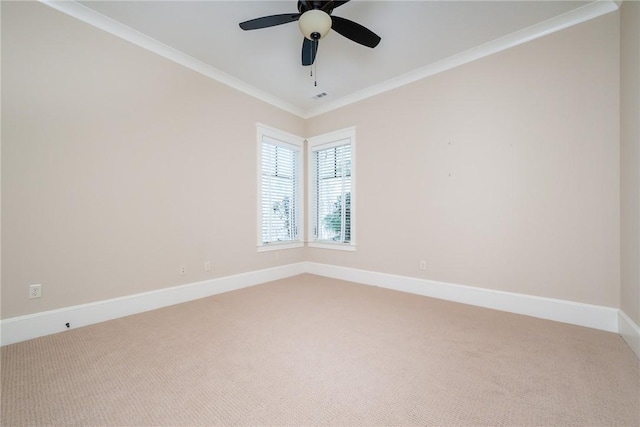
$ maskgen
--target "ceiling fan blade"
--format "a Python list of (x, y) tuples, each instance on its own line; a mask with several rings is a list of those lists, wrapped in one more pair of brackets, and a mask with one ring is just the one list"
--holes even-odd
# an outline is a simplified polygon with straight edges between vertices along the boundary
[(291, 22), (298, 20), (301, 14), (296, 13), (294, 14), (281, 14), (268, 16), (257, 18), (240, 23), (239, 26), (244, 30), (252, 30), (270, 27), (279, 25)]
[(355, 42), (368, 47), (373, 48), (377, 46), (381, 40), (381, 38), (370, 30), (363, 26), (357, 23), (341, 17), (332, 16), (332, 29), (347, 38)]
[(313, 41), (306, 38), (304, 38), (302, 48), (302, 66), (309, 66), (313, 64), (315, 59), (318, 47), (319, 41), (317, 40)]

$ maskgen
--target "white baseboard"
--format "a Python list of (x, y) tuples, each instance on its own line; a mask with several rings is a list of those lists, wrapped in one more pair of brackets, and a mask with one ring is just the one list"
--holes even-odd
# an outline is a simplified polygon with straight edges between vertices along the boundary
[(625, 313), (621, 309), (619, 312), (619, 333), (635, 354), (640, 360), (640, 327)]
[(0, 341), (2, 346), (64, 331), (68, 322), (72, 328), (85, 326), (130, 315), (181, 303), (296, 275), (304, 273), (306, 267), (305, 263), (297, 263), (278, 267), (225, 277), (112, 299), (11, 318), (0, 321)]
[(453, 284), (428, 280), (323, 264), (307, 262), (306, 272), (313, 274), (396, 290), (451, 301), (546, 319), (613, 332), (618, 332), (618, 309), (614, 308), (521, 294)]
[(636, 354), (640, 354), (640, 328), (619, 309), (554, 299), (467, 286), (311, 262), (301, 262), (293, 264), (164, 289), (86, 304), (11, 318), (0, 321), (0, 344), (6, 345), (64, 331), (68, 322), (72, 328), (84, 326), (185, 302), (221, 293), (306, 273), (339, 279), (477, 306), (583, 326), (621, 334)]

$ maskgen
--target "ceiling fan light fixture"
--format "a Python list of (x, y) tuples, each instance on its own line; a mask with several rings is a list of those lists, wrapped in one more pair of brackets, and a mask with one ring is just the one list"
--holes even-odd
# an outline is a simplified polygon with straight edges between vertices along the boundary
[(325, 36), (331, 28), (332, 24), (332, 20), (329, 14), (321, 10), (316, 9), (312, 10), (308, 10), (301, 15), (298, 21), (300, 30), (306, 39), (313, 40), (318, 40)]

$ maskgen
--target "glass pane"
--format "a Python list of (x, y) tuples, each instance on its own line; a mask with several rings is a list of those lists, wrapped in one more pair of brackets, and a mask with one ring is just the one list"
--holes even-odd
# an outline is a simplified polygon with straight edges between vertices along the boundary
[(315, 156), (316, 164), (316, 225), (317, 239), (341, 242), (350, 242), (351, 232), (351, 148), (349, 144), (317, 151)]
[(297, 221), (297, 199), (296, 195), (298, 162), (298, 152), (272, 144), (262, 143), (261, 218), (262, 243), (296, 240), (298, 228)]

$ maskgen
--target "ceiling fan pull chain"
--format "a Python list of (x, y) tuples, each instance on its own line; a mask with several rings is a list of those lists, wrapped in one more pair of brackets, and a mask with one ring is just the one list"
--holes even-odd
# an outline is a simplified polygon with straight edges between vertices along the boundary
[[(315, 69), (314, 78), (314, 87), (317, 87), (317, 57), (316, 60), (314, 60), (312, 68)], [(317, 47), (318, 39), (313, 40), (315, 44), (314, 48), (317, 53)]]

